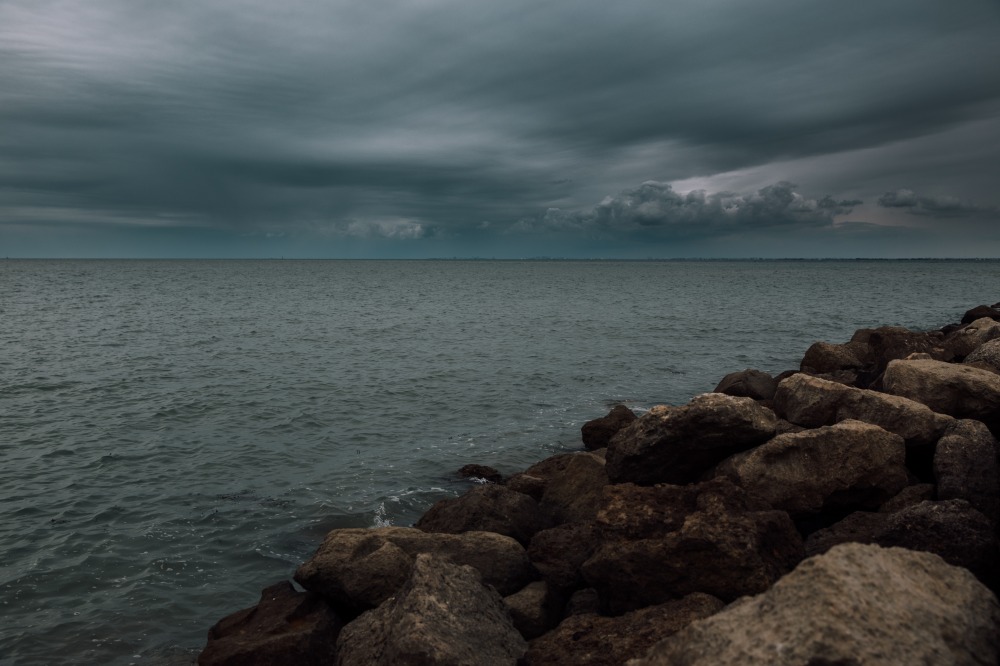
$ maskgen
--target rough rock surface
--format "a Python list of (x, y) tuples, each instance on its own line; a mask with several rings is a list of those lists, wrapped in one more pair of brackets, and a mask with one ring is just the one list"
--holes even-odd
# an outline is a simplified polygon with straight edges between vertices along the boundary
[(998, 468), (998, 442), (981, 422), (972, 420), (959, 420), (949, 427), (936, 446), (933, 463), (938, 499), (964, 499), (988, 518), (996, 525), (1000, 525), (1000, 472)]
[(512, 538), (489, 532), (473, 532), (457, 535), (428, 533), (415, 528), (398, 527), (342, 529), (331, 531), (313, 556), (299, 567), (294, 579), (307, 589), (321, 594), (338, 607), (354, 613), (376, 607), (395, 593), (408, 579), (416, 554), (431, 553), (449, 558), (456, 563), (475, 567), (482, 575), (485, 583), (493, 586), (502, 594), (510, 594), (524, 587), (534, 576), (524, 548)]
[(1000, 656), (1000, 608), (994, 595), (965, 570), (948, 565), (934, 555), (901, 549), (851, 544), (836, 547), (828, 553), (805, 561), (764, 594), (738, 601), (712, 617), (693, 624), (654, 646), (644, 658), (628, 662), (632, 666), (742, 666), (753, 664), (783, 666), (847, 666), (933, 664), (964, 666), (994, 664)]
[(586, 449), (593, 450), (607, 447), (610, 440), (617, 432), (637, 418), (634, 412), (624, 405), (616, 405), (607, 415), (603, 417), (586, 422), (581, 429), (582, 440)]
[(799, 373), (782, 381), (777, 390), (774, 399), (775, 413), (793, 423), (810, 428), (828, 425), (850, 419), (872, 424), (899, 435), (911, 446), (929, 446), (934, 444), (954, 418), (933, 411), (925, 405), (907, 398), (852, 387)]
[(887, 547), (896, 546), (936, 554), (950, 564), (967, 568), (988, 585), (993, 586), (997, 580), (998, 554), (997, 540), (990, 522), (980, 513), (963, 500), (926, 501), (893, 513), (879, 513), (857, 512), (830, 527), (813, 533), (806, 541), (806, 553), (811, 556), (825, 552), (837, 544), (851, 542), (876, 544)]
[(437, 501), (414, 525), (427, 532), (457, 534), (472, 531), (487, 531), (512, 537), (525, 546), (536, 532), (549, 526), (537, 502), (530, 496), (498, 484), (489, 484), (470, 489), (461, 496)]
[(965, 313), (961, 321), (963, 325), (968, 324), (985, 317), (995, 320), (1000, 321), (1000, 309), (997, 305), (991, 306), (983, 305), (979, 305)]
[(545, 580), (558, 589), (567, 591), (581, 587), (584, 583), (580, 569), (583, 563), (590, 558), (597, 545), (597, 533), (595, 524), (591, 522), (569, 523), (538, 532), (533, 538), (528, 548), (528, 555), (533, 565)]
[(777, 380), (767, 373), (756, 369), (747, 369), (742, 371), (727, 374), (712, 391), (738, 397), (747, 397), (757, 400), (772, 400), (778, 384)]
[(515, 627), (525, 639), (530, 640), (542, 635), (557, 625), (561, 619), (565, 598), (543, 581), (534, 581), (521, 590), (504, 598), (504, 603)]
[(835, 425), (778, 436), (753, 450), (735, 455), (718, 466), (716, 473), (730, 478), (753, 494), (762, 498), (775, 508), (784, 510), (795, 516), (833, 509), (862, 508), (876, 508), (908, 485), (903, 439), (876, 426), (848, 419)]
[(755, 501), (726, 479), (715, 479), (692, 486), (661, 485), (650, 487), (623, 484), (606, 487), (603, 506), (596, 520), (600, 545), (582, 567), (583, 578), (599, 592), (603, 609), (613, 615), (698, 592), (707, 593), (727, 601), (764, 590), (798, 563), (803, 555), (801, 538), (786, 512), (771, 510)]
[(989, 341), (978, 348), (970, 354), (964, 359), (963, 364), (968, 365), (992, 372), (1000, 374), (1000, 339)]
[(229, 615), (218, 622), (208, 631), (208, 643), (197, 661), (202, 666), (310, 666), (330, 663), (334, 657), (336, 641), (342, 626), (341, 620), (319, 595), (295, 591), (291, 583), (285, 581), (263, 589), (258, 605)]
[(570, 522), (593, 520), (601, 503), (602, 489), (609, 482), (605, 467), (605, 460), (598, 456), (590, 453), (580, 453), (572, 456), (564, 469), (553, 474), (546, 485), (539, 506), (546, 517), (555, 524)]
[(878, 510), (881, 513), (892, 513), (935, 498), (936, 488), (934, 484), (930, 483), (923, 483), (908, 486), (902, 490), (896, 495), (881, 505)]
[(860, 370), (871, 364), (871, 354), (867, 345), (863, 343), (853, 342), (845, 344), (835, 344), (824, 342), (816, 342), (807, 350), (800, 364), (801, 372), (812, 373), (834, 373), (847, 370)]
[(489, 466), (478, 464), (468, 464), (460, 468), (457, 473), (460, 478), (481, 479), (490, 483), (500, 483), (504, 480), (502, 474), (494, 468)]
[(554, 630), (532, 642), (524, 658), (525, 666), (618, 666), (628, 659), (641, 656), (656, 642), (675, 633), (692, 622), (709, 616), (721, 610), (724, 605), (722, 601), (705, 594), (693, 594), (681, 599), (631, 612), (618, 617), (606, 617), (594, 614), (575, 615), (566, 619)]
[(630, 482), (645, 485), (660, 483), (682, 484), (697, 481), (699, 476), (727, 456), (760, 444), (775, 435), (776, 418), (773, 412), (749, 398), (735, 397), (717, 393), (698, 395), (686, 405), (679, 407), (657, 406), (615, 435), (608, 447), (607, 460), (607, 474), (612, 483)]
[(946, 336), (943, 345), (953, 356), (964, 359), (985, 343), (1000, 337), (1000, 322), (985, 317), (976, 320)]
[(551, 476), (563, 472), (577, 454), (569, 453), (551, 456), (533, 465), (521, 473), (515, 474), (506, 480), (505, 485), (511, 489), (528, 495), (540, 502)]
[(416, 556), (412, 571), (405, 584), (394, 597), (374, 610), (366, 612), (344, 628), (337, 643), (336, 666), (389, 666), (404, 665), (469, 666), (483, 663), (514, 666), (527, 648), (527, 644), (513, 626), (499, 595), (481, 583), (479, 573), (471, 567), (458, 565), (427, 553)]
[(947, 363), (933, 360), (903, 360), (891, 362), (884, 373), (883, 386), (887, 392), (921, 402), (937, 412), (951, 415), (957, 418), (969, 418), (985, 421), (992, 431), (1000, 420), (1000, 375), (967, 365)]
[(873, 377), (880, 375), (892, 360), (904, 359), (914, 353), (925, 353), (936, 359), (948, 361), (952, 360), (949, 353), (941, 347), (944, 336), (940, 331), (913, 331), (902, 327), (884, 326), (873, 329), (859, 329), (852, 337), (852, 342), (864, 342), (870, 350), (873, 363), (869, 374)]

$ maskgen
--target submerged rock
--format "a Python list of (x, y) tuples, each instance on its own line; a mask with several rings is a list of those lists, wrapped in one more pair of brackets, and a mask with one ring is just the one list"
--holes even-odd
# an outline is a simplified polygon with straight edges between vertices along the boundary
[(738, 666), (772, 664), (776, 666), (898, 664), (949, 664), (957, 666), (995, 664), (1000, 653), (1000, 607), (995, 596), (966, 570), (949, 565), (934, 555), (896, 548), (851, 544), (838, 546), (826, 554), (806, 560), (765, 593), (736, 602), (710, 618), (698, 621), (654, 646), (644, 658), (629, 662), (630, 666)]
[(460, 478), (481, 479), (486, 482), (500, 484), (503, 480), (503, 476), (499, 471), (492, 467), (479, 464), (468, 464), (460, 468), (457, 473)]
[(607, 447), (610, 440), (617, 432), (637, 418), (634, 412), (624, 405), (616, 405), (606, 416), (586, 422), (581, 429), (581, 434), (585, 449), (594, 450)]

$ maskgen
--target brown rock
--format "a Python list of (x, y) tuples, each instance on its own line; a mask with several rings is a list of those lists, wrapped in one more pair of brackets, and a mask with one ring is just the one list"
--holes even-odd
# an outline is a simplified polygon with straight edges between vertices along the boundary
[(415, 528), (398, 527), (341, 529), (330, 532), (315, 554), (296, 570), (295, 578), (303, 587), (321, 594), (339, 608), (357, 612), (376, 607), (395, 593), (409, 577), (415, 555), (422, 553), (432, 553), (475, 568), (481, 573), (485, 582), (493, 586), (502, 594), (510, 594), (520, 589), (532, 579), (533, 571), (523, 547), (512, 538), (489, 532), (471, 532), (458, 535), (428, 533)]
[(922, 403), (939, 413), (948, 414), (957, 418), (968, 418), (984, 421), (995, 433), (1000, 421), (1000, 375), (966, 365), (947, 363), (931, 360), (892, 361), (886, 370), (883, 382), (886, 392), (903, 396)]
[(344, 628), (337, 643), (336, 666), (394, 666), (404, 664), (415, 666), (467, 666), (475, 664), (515, 665), (527, 648), (525, 641), (512, 625), (501, 598), (494, 590), (483, 585), (478, 572), (471, 567), (457, 565), (446, 559), (425, 553), (417, 555), (410, 576), (396, 595), (377, 608), (363, 614)]
[(1000, 309), (995, 306), (979, 305), (965, 313), (961, 321), (962, 324), (968, 324), (985, 317), (993, 320), (1000, 321)]
[(319, 595), (295, 591), (291, 583), (284, 581), (264, 589), (257, 605), (230, 615), (216, 623), (208, 632), (208, 643), (198, 659), (199, 666), (303, 666), (327, 664), (334, 658), (336, 641), (343, 623)]
[(700, 475), (727, 456), (762, 443), (774, 435), (776, 420), (774, 413), (751, 399), (715, 393), (701, 394), (683, 407), (657, 406), (618, 433), (609, 444), (607, 458), (607, 475), (613, 483), (631, 482), (646, 485), (661, 483), (683, 484), (697, 481)]
[(705, 594), (693, 594), (682, 599), (630, 612), (618, 617), (605, 617), (593, 614), (572, 616), (563, 621), (555, 630), (531, 642), (524, 659), (525, 666), (618, 666), (625, 660), (643, 655), (654, 643), (677, 632), (692, 622), (709, 616), (721, 610), (724, 605), (722, 601)]
[(581, 431), (582, 439), (586, 449), (591, 450), (607, 447), (609, 441), (619, 430), (633, 421), (637, 418), (633, 411), (624, 405), (617, 405), (604, 417), (589, 421), (582, 426)]
[(575, 591), (572, 595), (566, 605), (564, 616), (569, 617), (574, 615), (591, 614), (599, 614), (600, 608), (600, 600), (597, 590), (590, 588), (587, 588)]
[(749, 492), (762, 498), (775, 508), (785, 510), (795, 517), (836, 508), (876, 508), (907, 486), (907, 471), (905, 467), (905, 448), (902, 438), (875, 426), (848, 419), (832, 426), (779, 436), (753, 450), (733, 456), (718, 466), (716, 473), (730, 478)]
[(493, 467), (477, 464), (467, 464), (458, 470), (458, 475), (460, 478), (481, 479), (486, 482), (499, 484), (503, 481), (503, 477), (501, 473)]
[(870, 351), (866, 343), (852, 342), (845, 344), (833, 344), (825, 342), (817, 342), (809, 347), (800, 364), (800, 371), (810, 373), (835, 373), (847, 370), (861, 370), (871, 364)]
[(771, 400), (777, 387), (778, 382), (766, 372), (754, 369), (747, 369), (742, 371), (731, 373), (725, 376), (716, 387), (713, 392), (739, 397), (747, 397), (757, 400)]
[(1000, 374), (1000, 339), (996, 339), (985, 343), (971, 353), (964, 359), (963, 363), (975, 367), (992, 372)]
[(933, 500), (935, 496), (935, 488), (934, 484), (928, 483), (909, 485), (892, 498), (880, 506), (878, 510), (881, 513), (892, 513), (928, 500)]
[(863, 329), (856, 332), (852, 340), (865, 339), (872, 354), (873, 364), (870, 374), (874, 377), (881, 374), (892, 360), (903, 359), (914, 353), (927, 353), (936, 359), (951, 361), (951, 356), (941, 347), (944, 336), (940, 331), (922, 332), (899, 327), (884, 326), (874, 329)]
[(550, 478), (554, 475), (563, 472), (577, 454), (573, 453), (565, 453), (552, 456), (536, 463), (523, 472), (511, 476), (505, 483), (508, 488), (529, 495), (537, 501), (541, 501)]
[(510, 489), (527, 495), (539, 502), (542, 497), (547, 483), (547, 479), (530, 475), (522, 472), (513, 475), (504, 481), (504, 485)]
[(952, 356), (963, 359), (967, 357), (985, 343), (1000, 337), (1000, 322), (985, 317), (976, 320), (949, 334), (942, 343), (945, 349), (949, 351)]
[(557, 625), (562, 617), (564, 597), (543, 581), (534, 581), (516, 593), (504, 598), (504, 603), (509, 613), (514, 626), (526, 640), (530, 640), (542, 635)]
[(959, 420), (949, 427), (937, 445), (934, 457), (934, 471), (938, 500), (962, 499), (967, 501), (995, 524), (1000, 526), (1000, 473), (998, 469), (998, 442), (981, 422), (970, 420)]
[(568, 523), (536, 533), (528, 548), (528, 555), (532, 564), (544, 579), (557, 589), (567, 591), (579, 588), (584, 583), (580, 569), (583, 564), (593, 553), (597, 546), (597, 532), (593, 522)]
[(1000, 653), (1000, 609), (995, 596), (964, 569), (948, 565), (936, 556), (902, 549), (851, 544), (838, 546), (826, 554), (805, 561), (764, 594), (738, 601), (710, 618), (698, 621), (654, 646), (644, 658), (629, 662), (629, 666), (738, 666), (766, 664), (777, 666), (840, 666), (878, 664), (947, 664), (957, 666), (978, 666), (995, 663)]
[(501, 485), (489, 484), (470, 489), (459, 497), (437, 501), (417, 522), (416, 527), (427, 532), (457, 534), (473, 531), (487, 531), (512, 537), (524, 545), (528, 543), (535, 532), (549, 526), (537, 502), (529, 496)]
[(605, 460), (598, 456), (590, 453), (580, 453), (572, 456), (564, 469), (553, 474), (546, 485), (540, 504), (541, 509), (553, 524), (593, 520), (601, 503), (602, 488), (609, 483), (605, 467)]

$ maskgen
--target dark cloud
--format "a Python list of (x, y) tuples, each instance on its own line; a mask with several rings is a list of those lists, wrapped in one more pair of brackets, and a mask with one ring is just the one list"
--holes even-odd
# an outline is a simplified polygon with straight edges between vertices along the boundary
[(917, 195), (914, 191), (905, 188), (887, 192), (878, 198), (877, 203), (880, 207), (903, 209), (909, 214), (937, 217), (964, 217), (977, 216), (1000, 217), (1000, 207), (994, 206), (984, 207), (964, 202), (954, 197), (949, 196), (937, 197)]

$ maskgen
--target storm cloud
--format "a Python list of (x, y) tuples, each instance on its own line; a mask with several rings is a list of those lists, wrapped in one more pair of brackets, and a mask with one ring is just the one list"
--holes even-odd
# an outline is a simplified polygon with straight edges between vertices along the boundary
[[(451, 0), (370, 4), (292, 0), (278, 5), (257, 0), (152, 4), (120, 0), (0, 0), (0, 253), (11, 255), (92, 253), (179, 254), (202, 243), (209, 254), (392, 255), (535, 255), (540, 232), (561, 235), (575, 254), (589, 254), (587, 243), (569, 243), (607, 230), (646, 246), (655, 237), (667, 257), (673, 241), (743, 233), (830, 229), (849, 222), (879, 224), (895, 211), (927, 219), (996, 211), (1000, 153), (1000, 6), (987, 0), (971, 0), (958, 8), (930, 0), (881, 2), (852, 8), (778, 0), (657, 3), (650, 0), (462, 3)], [(907, 206), (889, 204), (904, 186), (937, 193)]]

